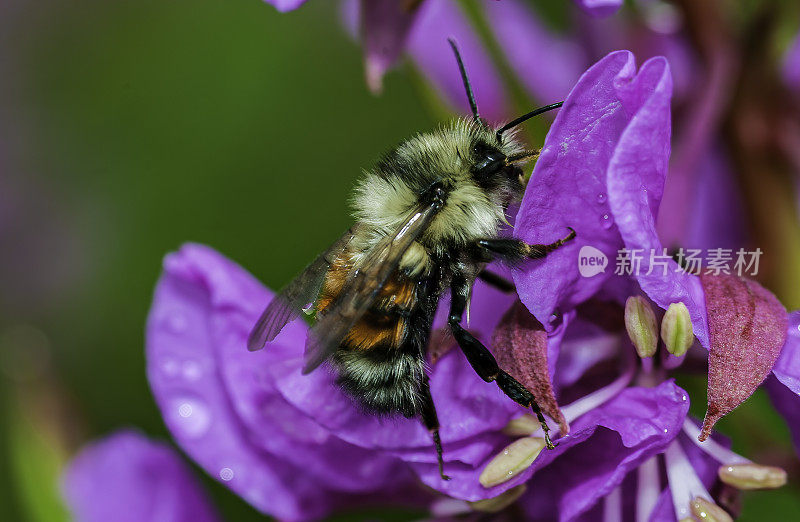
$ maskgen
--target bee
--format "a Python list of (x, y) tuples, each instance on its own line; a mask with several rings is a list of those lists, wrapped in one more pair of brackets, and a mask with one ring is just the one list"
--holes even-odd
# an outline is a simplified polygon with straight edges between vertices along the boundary
[(513, 291), (512, 283), (484, 269), (488, 263), (497, 260), (512, 264), (542, 258), (576, 236), (573, 229), (551, 244), (528, 244), (519, 239), (499, 237), (508, 204), (522, 197), (525, 182), (521, 165), (537, 156), (539, 152), (527, 150), (507, 131), (530, 118), (561, 106), (563, 101), (539, 108), (496, 128), (481, 118), (457, 44), (450, 40), (472, 113), (472, 118), (455, 120), (435, 131), (414, 136), (384, 155), (356, 186), (352, 200), (356, 224), (307, 267), (270, 302), (248, 336), (248, 348), (256, 351), (275, 338), (285, 325), (313, 306), (317, 315), (306, 342), (303, 373), (309, 373), (327, 360), (338, 374), (337, 383), (370, 413), (419, 418), (431, 434), (441, 477), (446, 481), (438, 421), (425, 364), (433, 317), (443, 293), (451, 291), (448, 328), (476, 373), (486, 382), (495, 382), (507, 396), (536, 413), (544, 431), (547, 447), (552, 448), (548, 427), (534, 396), (523, 385), (499, 367), (492, 353), (461, 324), (477, 277), (504, 290)]

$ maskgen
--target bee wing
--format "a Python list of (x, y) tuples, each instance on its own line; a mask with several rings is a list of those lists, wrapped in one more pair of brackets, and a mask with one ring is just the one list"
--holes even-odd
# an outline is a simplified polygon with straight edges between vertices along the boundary
[(287, 323), (299, 316), (303, 308), (316, 300), (328, 269), (335, 260), (347, 246), (354, 234), (356, 226), (352, 227), (325, 251), (321, 254), (275, 296), (265, 309), (249, 334), (247, 344), (249, 351), (261, 350), (267, 342), (272, 341), (280, 332)]
[(304, 375), (315, 369), (337, 349), (347, 334), (373, 303), (391, 275), (396, 271), (404, 254), (430, 223), (438, 208), (433, 204), (421, 206), (401, 225), (395, 233), (387, 236), (377, 243), (357, 268), (352, 270), (337, 299), (325, 313), (318, 317), (318, 321), (312, 328), (306, 344)]

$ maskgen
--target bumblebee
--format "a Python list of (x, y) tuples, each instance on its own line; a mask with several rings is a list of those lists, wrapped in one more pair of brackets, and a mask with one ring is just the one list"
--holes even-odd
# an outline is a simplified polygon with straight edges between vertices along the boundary
[(494, 259), (513, 264), (543, 257), (576, 236), (573, 229), (551, 244), (527, 244), (519, 239), (498, 237), (509, 203), (522, 197), (525, 188), (521, 165), (537, 156), (538, 152), (526, 150), (508, 131), (533, 116), (562, 106), (560, 102), (533, 110), (501, 127), (490, 126), (480, 117), (466, 71), (455, 41), (449, 40), (463, 81), (473, 118), (456, 120), (435, 131), (414, 136), (383, 156), (356, 186), (352, 202), (356, 224), (306, 268), (270, 302), (248, 336), (248, 348), (256, 351), (275, 338), (283, 326), (313, 305), (317, 315), (306, 342), (304, 374), (310, 372), (327, 360), (336, 371), (338, 384), (369, 411), (382, 415), (400, 414), (419, 418), (431, 433), (441, 476), (445, 480), (439, 425), (426, 370), (426, 355), (434, 315), (443, 293), (450, 291), (449, 329), (474, 370), (485, 382), (495, 382), (508, 397), (537, 413), (548, 447), (552, 448), (547, 425), (533, 394), (499, 367), (491, 352), (462, 325), (474, 282), (478, 277), (507, 291), (513, 291), (513, 284), (484, 269)]

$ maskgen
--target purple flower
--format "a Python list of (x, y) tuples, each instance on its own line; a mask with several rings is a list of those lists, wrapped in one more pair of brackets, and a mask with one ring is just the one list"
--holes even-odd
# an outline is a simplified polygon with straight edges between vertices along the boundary
[[(288, 521), (322, 517), (335, 508), (364, 501), (363, 495), (404, 488), (410, 476), (393, 455), (373, 452), (333, 435), (320, 421), (331, 420), (325, 415), (344, 410), (352, 423), (377, 422), (360, 414), (321, 371), (304, 382), (301, 388), (286, 391), (280, 387), (298, 371), (307, 330), (301, 323), (290, 324), (268, 349), (254, 354), (244, 349), (246, 336), (269, 293), (244, 271), (207, 247), (189, 245), (164, 260), (164, 273), (156, 289), (147, 329), (147, 371), (152, 391), (175, 441), (206, 471), (263, 512)], [(318, 417), (303, 411), (292, 402), (322, 404)], [(303, 397), (322, 376), (323, 384), (311, 396)]]
[[(516, 235), (530, 243), (545, 243), (569, 225), (577, 231), (578, 238), (540, 263), (533, 263), (514, 274), (520, 298), (546, 327), (556, 313), (568, 310), (596, 293), (611, 280), (617, 285), (627, 285), (604, 265), (605, 270), (588, 277), (581, 274), (578, 265), (580, 256), (604, 256), (605, 261), (615, 260), (620, 249), (664, 252), (654, 225), (663, 189), (670, 149), (669, 125), (671, 85), (669, 67), (663, 59), (653, 59), (645, 63), (637, 75), (633, 55), (624, 50), (609, 55), (590, 68), (572, 90), (549, 132), (517, 216)], [(669, 277), (649, 273), (651, 259), (639, 259), (638, 284), (660, 306), (665, 307), (672, 302), (685, 302), (691, 311), (696, 333), (703, 344), (708, 346), (702, 290), (699, 279), (676, 270), (674, 261), (668, 261)]]
[[(652, 428), (654, 422), (669, 429), (680, 427), (686, 404), (671, 383), (654, 395), (632, 391), (604, 410), (593, 410), (598, 396), (564, 411), (568, 419), (576, 421), (572, 431), (555, 450), (543, 453), (541, 462), (514, 481), (487, 489), (478, 482), (481, 469), (510, 440), (499, 430), (525, 412), (494, 387), (480, 380), (458, 350), (449, 350), (434, 366), (431, 379), (432, 393), (440, 413), (447, 471), (454, 479), (445, 483), (439, 477), (429, 435), (418, 421), (400, 418), (380, 419), (362, 413), (334, 384), (332, 375), (323, 369), (304, 376), (300, 374), (306, 327), (301, 323), (292, 323), (263, 352), (251, 353), (243, 349), (249, 329), (269, 294), (244, 271), (206, 247), (188, 245), (165, 260), (165, 272), (156, 291), (148, 325), (148, 375), (157, 401), (176, 442), (202, 467), (262, 511), (287, 519), (316, 517), (342, 506), (364, 501), (364, 494), (410, 502), (403, 494), (414, 482), (410, 470), (428, 485), (454, 497), (472, 501), (492, 497), (516, 485), (569, 448), (591, 437), (599, 425), (619, 432), (621, 450), (608, 457), (613, 461), (644, 458), (667, 443)], [(486, 342), (511, 298), (479, 285), (474, 296), (476, 321), (470, 325)], [(639, 415), (642, 424), (631, 421)]]
[[(643, 291), (660, 307), (684, 301), (697, 337), (710, 347), (711, 385), (728, 411), (756, 388), (772, 368), (786, 337), (785, 312), (769, 293), (753, 283), (672, 271), (667, 275), (646, 272), (652, 260), (643, 261), (643, 273), (581, 276), (577, 264), (579, 248), (590, 246), (611, 256), (615, 248), (661, 248), (655, 225), (669, 153), (670, 74), (664, 59), (649, 60), (637, 73), (631, 53), (618, 51), (601, 60), (580, 78), (551, 129), (515, 223), (515, 234), (530, 242), (548, 242), (572, 225), (582, 241), (515, 272), (520, 297), (542, 322), (536, 322), (512, 297), (478, 284), (472, 297), (475, 334), (492, 348), (506, 367), (542, 397), (545, 410), (559, 423), (562, 432), (555, 450), (545, 451), (541, 430), (522, 409), (495, 388), (483, 382), (448, 338), (438, 338), (431, 375), (432, 395), (438, 408), (448, 481), (441, 480), (429, 434), (417, 420), (364, 415), (336, 385), (326, 369), (300, 375), (307, 327), (294, 321), (262, 352), (245, 351), (247, 333), (271, 295), (246, 272), (207, 247), (188, 245), (166, 258), (147, 326), (148, 378), (165, 420), (177, 443), (205, 470), (262, 511), (283, 519), (311, 519), (348, 505), (389, 500), (427, 505), (436, 498), (415, 488), (419, 481), (448, 496), (468, 502), (526, 497), (524, 483), (547, 481), (562, 521), (590, 514), (602, 498), (610, 499), (634, 475), (647, 491), (661, 491), (663, 485), (652, 483), (654, 457), (666, 454), (665, 470), (686, 468), (676, 436), (697, 428), (687, 423), (688, 395), (671, 381), (666, 370), (687, 358), (704, 359), (700, 348), (657, 369), (650, 358), (640, 361), (622, 335), (622, 308), (613, 302), (587, 301), (595, 295), (621, 299)], [(714, 380), (736, 356), (743, 365), (735, 386), (721, 386)], [(736, 352), (749, 341), (758, 343), (772, 359), (753, 360)], [(775, 379), (794, 375), (792, 349), (785, 349)], [(749, 292), (756, 300), (742, 307), (730, 305), (721, 285), (729, 285), (737, 300)], [(683, 490), (668, 486), (676, 514), (685, 506)], [(552, 481), (550, 468), (570, 476)], [(691, 500), (707, 495), (693, 485)], [(656, 494), (641, 503), (654, 510)], [(717, 459), (720, 464), (733, 463), (729, 456)], [(433, 327), (444, 325), (440, 312)]]
[(87, 446), (71, 462), (63, 477), (63, 488), (64, 496), (75, 520), (82, 522), (105, 522), (112, 520), (123, 522), (138, 522), (152, 520), (167, 522), (216, 522), (220, 519), (206, 498), (205, 493), (189, 468), (175, 451), (167, 445), (153, 441), (138, 432), (125, 430), (114, 434)]

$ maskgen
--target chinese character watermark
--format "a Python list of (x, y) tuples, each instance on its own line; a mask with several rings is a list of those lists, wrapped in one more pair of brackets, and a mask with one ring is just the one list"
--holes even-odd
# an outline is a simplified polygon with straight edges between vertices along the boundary
[[(614, 274), (623, 276), (658, 275), (666, 277), (670, 272), (679, 273), (715, 275), (734, 275), (754, 277), (758, 274), (760, 258), (763, 252), (760, 248), (750, 251), (741, 248), (737, 250), (721, 248), (715, 248), (706, 250), (681, 248), (671, 253), (664, 249), (635, 249), (621, 248), (616, 253)], [(594, 247), (586, 245), (581, 248), (578, 257), (578, 266), (581, 276), (588, 278), (605, 272), (609, 266), (609, 255)]]

